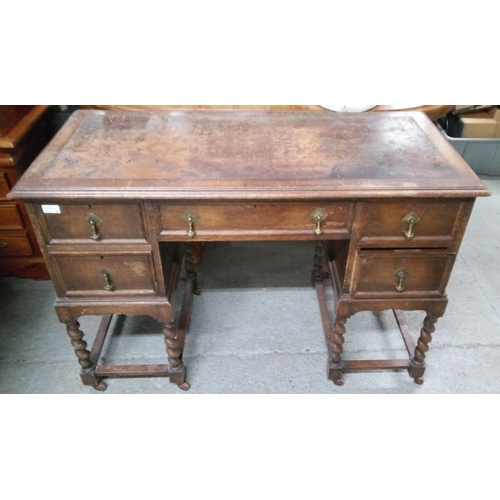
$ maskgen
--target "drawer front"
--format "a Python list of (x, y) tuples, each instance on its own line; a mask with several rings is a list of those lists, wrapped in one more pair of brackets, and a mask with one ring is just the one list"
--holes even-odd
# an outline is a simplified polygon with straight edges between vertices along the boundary
[(33, 249), (29, 240), (27, 236), (23, 234), (19, 235), (7, 235), (0, 233), (0, 257), (27, 256), (33, 255)]
[[(292, 238), (304, 239), (327, 238), (337, 235), (348, 236), (350, 232), (353, 214), (353, 205), (347, 201), (333, 204), (287, 203), (278, 203), (274, 204), (264, 203), (175, 205), (176, 204), (163, 204), (159, 206), (161, 231), (161, 235), (175, 239), (190, 239), (188, 218), (191, 214), (193, 218), (192, 229), (194, 233), (193, 238), (206, 239), (229, 239), (233, 236), (241, 237), (246, 235), (248, 239), (271, 238), (275, 234), (282, 238), (288, 235)], [(321, 220), (317, 221), (310, 216), (319, 208)], [(315, 231), (318, 227), (318, 222), (320, 235), (316, 235)]]
[(460, 200), (404, 200), (406, 201), (382, 202), (372, 202), (364, 204), (361, 212), (360, 243), (366, 245), (405, 247), (446, 247), (455, 239), (459, 220), (464, 211), (464, 202)]
[(115, 295), (151, 295), (156, 293), (152, 263), (150, 254), (129, 254), (111, 255), (51, 254), (50, 258), (59, 271), (65, 296), (101, 295), (109, 297)]
[(7, 176), (5, 172), (0, 172), (0, 198), (5, 198), (9, 192), (10, 188), (7, 180)]
[(24, 227), (23, 221), (18, 209), (17, 205), (14, 201), (14, 203), (4, 203), (0, 204), (0, 229), (5, 230), (12, 230), (23, 229)]
[(136, 240), (145, 241), (145, 236), (139, 204), (123, 204), (101, 205), (97, 204), (73, 205), (57, 204), (59, 205), (41, 205), (42, 217), (46, 225), (48, 243), (55, 243), (59, 240), (83, 240), (87, 242), (103, 242), (113, 240)]
[(398, 296), (427, 295), (441, 295), (445, 293), (445, 289), (455, 258), (455, 253), (445, 253), (435, 250), (365, 250), (359, 252), (356, 258), (353, 292), (355, 296), (365, 296), (386, 294)]

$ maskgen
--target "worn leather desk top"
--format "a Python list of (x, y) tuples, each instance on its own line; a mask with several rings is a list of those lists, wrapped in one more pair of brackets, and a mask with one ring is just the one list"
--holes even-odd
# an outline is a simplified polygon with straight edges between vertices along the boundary
[(489, 195), (487, 190), (458, 154), (423, 113), (340, 113), (322, 114), (302, 112), (222, 112), (204, 111), (128, 112), (79, 110), (74, 113), (64, 128), (33, 164), (14, 190), (14, 197), (43, 199), (60, 198), (239, 199), (311, 199), (408, 196), (472, 197)]

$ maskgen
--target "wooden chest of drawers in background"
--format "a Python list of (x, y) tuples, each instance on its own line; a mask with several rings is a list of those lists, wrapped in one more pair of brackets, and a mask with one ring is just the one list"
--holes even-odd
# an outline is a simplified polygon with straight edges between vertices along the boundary
[(49, 107), (44, 105), (0, 105), (0, 276), (39, 279), (50, 279), (30, 221), (25, 209), (24, 203), (20, 200), (7, 199), (7, 195), (30, 164), (42, 150), (51, 138), (44, 121)]

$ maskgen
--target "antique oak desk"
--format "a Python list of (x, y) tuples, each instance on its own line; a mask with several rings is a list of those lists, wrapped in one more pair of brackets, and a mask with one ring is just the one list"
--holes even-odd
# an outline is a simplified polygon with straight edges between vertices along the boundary
[[(384, 369), (406, 369), (417, 384), (422, 383), (426, 356), (437, 319), (443, 315), (448, 301), (445, 290), (476, 197), (490, 195), (482, 183), (423, 113), (320, 114), (299, 112), (212, 112), (208, 111), (128, 112), (79, 110), (69, 120), (18, 183), (10, 196), (25, 200), (57, 292), (55, 307), (59, 320), (65, 325), (80, 366), (82, 382), (104, 391), (104, 376), (167, 376), (184, 390), (188, 389), (182, 355), (193, 294), (198, 290), (192, 247), (204, 241), (310, 240), (313, 284), (317, 291), (329, 355), (327, 377), (342, 386), (344, 371)], [(161, 365), (98, 365), (98, 361), (112, 314), (150, 315), (163, 323), (168, 363)], [(346, 319), (359, 311), (393, 309), (409, 356), (405, 359), (342, 361)], [(84, 314), (105, 316), (90, 352), (77, 319)], [(186, 270), (186, 285), (179, 325), (174, 325), (172, 303), (183, 258)], [(426, 314), (416, 345), (403, 318), (402, 310), (423, 310)], [(337, 295), (334, 321), (330, 321), (324, 286), (328, 279), (333, 283)]]

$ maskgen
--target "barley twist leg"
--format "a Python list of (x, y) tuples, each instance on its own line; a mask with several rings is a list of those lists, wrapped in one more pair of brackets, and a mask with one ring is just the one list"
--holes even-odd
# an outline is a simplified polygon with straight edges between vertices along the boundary
[(166, 349), (168, 360), (170, 382), (179, 384), (178, 385), (180, 389), (187, 391), (190, 387), (189, 383), (185, 381), (185, 372), (184, 365), (181, 358), (181, 350), (180, 343), (177, 337), (177, 332), (174, 326), (174, 322), (165, 325), (164, 332)]
[(422, 379), (425, 369), (425, 358), (426, 354), (429, 350), (429, 345), (432, 340), (432, 335), (435, 331), (435, 324), (437, 321), (436, 317), (429, 314), (425, 317), (417, 344), (414, 355), (411, 359), (410, 375), (414, 378), (415, 383), (419, 385), (423, 384), (424, 380)]
[(78, 321), (73, 321), (66, 324), (66, 330), (69, 337), (76, 356), (81, 367), (81, 377), (85, 384), (92, 385), (96, 390), (103, 391), (107, 388), (106, 384), (101, 380), (95, 377), (94, 372), (96, 366), (95, 363), (90, 360), (90, 353), (87, 348), (87, 342), (83, 340), (84, 334), (80, 329), (80, 325)]
[(336, 319), (333, 329), (332, 342), (331, 346), (329, 346), (330, 353), (330, 357), (328, 365), (328, 378), (333, 380), (334, 384), (340, 386), (344, 385), (344, 379), (342, 378), (343, 366), (341, 356), (343, 352), (344, 335), (346, 330), (345, 326), (346, 322), (346, 319)]

